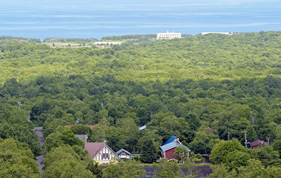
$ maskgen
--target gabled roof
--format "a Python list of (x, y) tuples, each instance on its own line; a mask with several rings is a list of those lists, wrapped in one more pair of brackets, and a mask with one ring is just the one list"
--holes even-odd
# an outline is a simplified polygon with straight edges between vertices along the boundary
[(75, 136), (81, 140), (87, 141), (86, 140), (87, 134), (75, 134)]
[(263, 144), (268, 144), (268, 143), (262, 140), (257, 140), (253, 142), (250, 142), (251, 147)]
[(162, 151), (166, 151), (176, 147), (181, 146), (185, 148), (189, 151), (191, 151), (188, 147), (182, 144), (180, 144), (176, 142), (170, 142), (172, 143), (165, 144), (160, 147), (160, 148)]
[(161, 146), (168, 144), (172, 142), (174, 142), (175, 139), (176, 141), (177, 137), (173, 135)]
[(121, 149), (117, 151), (116, 154), (117, 155), (122, 154), (120, 153), (124, 152), (129, 155), (133, 155), (131, 153), (124, 149)]
[(111, 150), (114, 154), (116, 157), (116, 155), (115, 151), (108, 146), (105, 142), (86, 142), (85, 144), (85, 148), (89, 153), (91, 155), (94, 157), (105, 147), (106, 147)]
[(103, 149), (105, 147), (105, 143), (103, 142), (94, 142), (90, 143), (92, 142), (88, 142), (86, 143), (85, 144), (85, 148), (89, 153), (90, 155), (95, 156), (99, 153), (99, 151)]

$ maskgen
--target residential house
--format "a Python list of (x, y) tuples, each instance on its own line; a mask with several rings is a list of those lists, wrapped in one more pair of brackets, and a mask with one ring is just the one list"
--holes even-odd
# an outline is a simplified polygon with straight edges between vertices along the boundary
[(104, 142), (86, 142), (85, 145), (85, 150), (87, 150), (92, 157), (93, 155), (93, 159), (100, 164), (109, 164), (110, 161), (113, 161), (117, 159), (117, 156), (115, 152)]
[(127, 159), (131, 159), (132, 158), (132, 154), (126, 150), (124, 149), (120, 149), (120, 150), (116, 152), (117, 157), (123, 161), (123, 160)]
[(262, 140), (257, 140), (253, 142), (250, 142), (250, 148), (252, 149), (256, 149), (263, 146), (268, 145), (269, 145), (269, 143)]
[(165, 158), (169, 160), (172, 160), (176, 159), (175, 155), (174, 154), (177, 147), (181, 146), (185, 148), (188, 152), (188, 156), (189, 156), (189, 152), (191, 151), (188, 147), (182, 144), (177, 137), (173, 136), (172, 136), (160, 147), (161, 153), (163, 158)]
[(4, 98), (5, 96), (1, 94), (0, 93), (0, 98)]

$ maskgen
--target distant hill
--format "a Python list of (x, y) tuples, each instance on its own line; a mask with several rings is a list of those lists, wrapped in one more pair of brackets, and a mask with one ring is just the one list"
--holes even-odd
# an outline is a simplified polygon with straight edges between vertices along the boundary
[(45, 40), (44, 38), (44, 43), (60, 42), (63, 43), (90, 43), (98, 41), (97, 39), (93, 38), (46, 38)]
[(0, 44), (3, 44), (13, 42), (29, 43), (41, 43), (41, 40), (36, 38), (26, 38), (18, 37), (4, 36), (0, 36)]
[(114, 36), (107, 36), (102, 38), (101, 41), (116, 41), (131, 40), (155, 40), (156, 38), (156, 34), (141, 34), (139, 35), (130, 35)]

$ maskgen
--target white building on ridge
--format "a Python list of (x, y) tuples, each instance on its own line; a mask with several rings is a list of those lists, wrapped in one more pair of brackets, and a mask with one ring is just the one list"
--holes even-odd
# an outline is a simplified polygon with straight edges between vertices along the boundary
[(157, 40), (172, 39), (181, 38), (181, 33), (169, 32), (165, 33), (157, 33)]
[(233, 35), (233, 32), (202, 32), (201, 35), (214, 34), (220, 34), (229, 35)]

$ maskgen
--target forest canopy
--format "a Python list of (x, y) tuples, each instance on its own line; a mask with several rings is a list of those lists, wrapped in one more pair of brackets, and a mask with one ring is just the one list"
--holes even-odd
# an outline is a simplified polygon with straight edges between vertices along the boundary
[[(235, 34), (231, 36), (216, 34), (190, 36), (185, 36), (181, 39), (145, 42), (134, 45), (126, 44), (107, 49), (80, 48), (76, 49), (69, 48), (63, 49), (51, 48), (43, 44), (23, 43), (13, 40), (8, 43), (0, 44), (0, 93), (5, 97), (0, 97), (1, 114), (0, 118), (1, 128), (0, 134), (1, 138), (12, 137), (17, 140), (27, 143), (33, 152), (37, 154), (38, 145), (34, 144), (35, 139), (28, 141), (20, 134), (10, 134), (9, 130), (21, 128), (22, 133), (27, 133), (33, 138), (33, 133), (29, 132), (31, 125), (44, 126), (44, 137), (57, 132), (57, 127), (75, 123), (96, 125), (89, 137), (90, 141), (101, 141), (105, 138), (110, 146), (116, 151), (120, 148), (124, 148), (133, 153), (140, 153), (144, 142), (148, 140), (153, 144), (156, 149), (172, 135), (178, 136), (182, 142), (190, 147), (196, 153), (206, 154), (210, 152), (219, 139), (225, 140), (236, 138), (240, 143), (244, 143), (244, 131), (248, 132), (248, 141), (264, 140), (268, 137), (274, 142), (279, 140), (278, 132), (281, 122), (281, 69), (281, 32), (260, 32), (256, 33)], [(25, 120), (29, 123), (18, 126), (10, 124)], [(141, 132), (137, 129), (143, 125), (147, 125), (147, 129)], [(11, 120), (7, 120), (2, 114), (8, 115)], [(19, 110), (18, 102), (22, 103)], [(275, 146), (276, 151), (281, 151)]]

